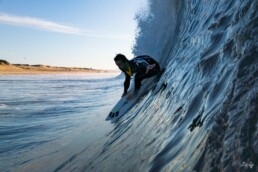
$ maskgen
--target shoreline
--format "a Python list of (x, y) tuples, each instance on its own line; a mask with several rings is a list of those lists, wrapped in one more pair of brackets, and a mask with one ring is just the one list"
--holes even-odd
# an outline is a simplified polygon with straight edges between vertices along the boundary
[(0, 63), (0, 75), (25, 75), (44, 74), (82, 74), (101, 73), (117, 73), (120, 71), (116, 70), (108, 70), (96, 69), (89, 68), (69, 67), (59, 67), (55, 66), (37, 65), (20, 64)]
[(3, 75), (52, 75), (50, 74), (54, 75), (58, 75), (71, 74), (102, 74), (100, 73), (105, 74), (111, 73), (109, 74), (115, 73), (113, 74), (118, 73), (120, 72), (0, 72), (0, 76)]

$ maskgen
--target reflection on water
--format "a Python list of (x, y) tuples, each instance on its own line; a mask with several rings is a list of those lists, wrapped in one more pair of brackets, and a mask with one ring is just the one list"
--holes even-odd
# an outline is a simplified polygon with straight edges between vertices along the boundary
[(119, 92), (122, 92), (122, 83), (120, 79), (115, 76), (119, 74), (103, 74), (81, 75), (75, 74), (73, 75), (2, 75), (0, 78), (1, 93), (0, 98), (0, 141), (0, 152), (1, 158), (0, 167), (1, 171), (8, 171), (12, 169), (19, 171), (23, 170), (26, 171), (30, 170), (43, 171), (53, 170), (59, 165), (73, 157), (88, 146), (98, 138), (103, 136), (107, 132), (112, 129), (112, 125), (104, 121), (107, 113), (118, 100), (120, 96)]

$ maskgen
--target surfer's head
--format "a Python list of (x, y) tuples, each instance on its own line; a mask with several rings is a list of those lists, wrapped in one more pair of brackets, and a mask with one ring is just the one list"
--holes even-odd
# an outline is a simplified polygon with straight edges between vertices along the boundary
[(127, 70), (126, 69), (128, 65), (128, 61), (129, 61), (126, 57), (125, 55), (121, 54), (117, 54), (114, 59), (114, 60), (116, 64), (119, 68), (119, 69), (123, 70)]

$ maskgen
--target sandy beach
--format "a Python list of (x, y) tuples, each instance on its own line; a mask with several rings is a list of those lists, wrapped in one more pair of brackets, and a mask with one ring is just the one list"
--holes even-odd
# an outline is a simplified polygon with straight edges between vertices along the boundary
[(103, 70), (88, 68), (69, 67), (58, 67), (54, 66), (38, 65), (20, 64), (11, 64), (8, 62), (4, 60), (0, 60), (0, 74), (53, 74), (72, 73), (112, 73), (117, 72), (119, 71), (111, 70)]

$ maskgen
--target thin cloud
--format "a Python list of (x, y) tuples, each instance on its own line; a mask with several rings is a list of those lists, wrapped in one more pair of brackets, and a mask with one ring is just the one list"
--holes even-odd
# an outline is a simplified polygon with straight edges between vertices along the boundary
[(0, 23), (10, 24), (13, 25), (26, 26), (40, 28), (49, 31), (62, 33), (71, 34), (83, 34), (86, 32), (81, 29), (73, 27), (60, 24), (59, 24), (55, 22), (45, 20), (37, 18), (29, 17), (24, 17), (9, 15), (4, 13), (0, 13)]
[(11, 15), (4, 13), (0, 13), (0, 23), (8, 24), (13, 25), (24, 26), (28, 27), (39, 28), (47, 31), (63, 33), (68, 34), (74, 34), (81, 35), (89, 37), (103, 38), (114, 39), (118, 39), (126, 41), (130, 41), (131, 40), (131, 36), (127, 35), (119, 35), (105, 34), (97, 33), (93, 31), (88, 31), (78, 28), (65, 25), (54, 22), (32, 17), (18, 16)]

